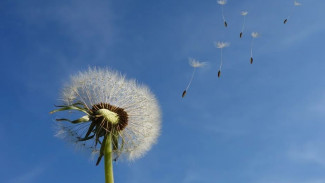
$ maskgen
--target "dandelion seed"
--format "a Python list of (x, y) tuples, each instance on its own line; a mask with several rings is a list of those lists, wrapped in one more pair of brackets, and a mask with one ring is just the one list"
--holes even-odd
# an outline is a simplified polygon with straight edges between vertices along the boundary
[(189, 63), (192, 68), (193, 66), (193, 70), (191, 78), (189, 83), (186, 88), (183, 92), (182, 94), (182, 98), (185, 97), (186, 94), (191, 84), (195, 74), (196, 68), (202, 67), (206, 65), (206, 62), (200, 62), (192, 58), (189, 58)]
[(221, 53), (220, 56), (221, 54), (220, 59), (221, 57), (220, 62), (220, 66), (218, 72), (218, 79), (221, 75), (221, 71), (223, 63), (223, 59), (222, 52), (223, 48), (227, 47), (231, 44), (227, 42), (217, 42), (216, 45), (216, 47), (220, 49), (221, 50), (220, 53)]
[(295, 7), (303, 5), (299, 2), (295, 1), (294, 2), (293, 6), (294, 4), (294, 6), (291, 10), (289, 14), (286, 19), (285, 19), (283, 23), (286, 24), (288, 20), (291, 16), (293, 14), (294, 8)]
[(259, 37), (259, 33), (257, 32), (252, 32), (251, 34), (252, 38), (251, 43), (251, 47), (250, 54), (251, 52), (250, 62), (252, 65), (253, 61), (253, 50), (252, 52), (253, 47), (253, 43), (255, 38)]
[(76, 120), (70, 120), (65, 118), (57, 119), (57, 126), (58, 130), (56, 135), (75, 143), (76, 145), (81, 144), (82, 148), (91, 150), (93, 155), (98, 154), (96, 165), (98, 165), (104, 155), (106, 183), (114, 183), (113, 176), (112, 159), (117, 160), (118, 157), (124, 158), (128, 160), (133, 160), (139, 158), (145, 154), (156, 141), (160, 130), (160, 110), (156, 99), (146, 86), (137, 84), (134, 80), (128, 80), (117, 72), (106, 69), (89, 69), (87, 72), (81, 73), (72, 77), (70, 83), (63, 89), (62, 96), (63, 104), (49, 113), (53, 113), (62, 111), (77, 112), (77, 115), (83, 113), (84, 116)]
[(224, 22), (224, 26), (227, 27), (227, 22), (225, 18), (224, 13), (223, 7), (227, 2), (227, 0), (217, 0), (217, 2), (220, 6), (221, 5), (222, 14), (222, 18)]
[(241, 14), (244, 18), (241, 32), (240, 33), (240, 38), (242, 38), (243, 33), (245, 26), (245, 18), (248, 13), (248, 11), (242, 11)]
[(301, 6), (302, 4), (296, 1), (294, 1), (294, 6)]

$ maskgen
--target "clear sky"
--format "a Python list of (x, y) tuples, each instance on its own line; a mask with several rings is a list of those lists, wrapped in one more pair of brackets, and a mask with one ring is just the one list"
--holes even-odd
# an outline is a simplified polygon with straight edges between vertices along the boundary
[[(301, 0), (302, 6), (293, 8), (293, 0), (275, 0), (271, 1), (253, 0), (229, 0), (223, 9), (229, 27), (222, 26), (221, 7), (214, 0), (122, 0), (58, 0), (54, 1), (34, 0), (0, 0), (0, 58), (1, 62), (0, 93), (1, 109), (0, 136), (0, 182), (5, 183), (79, 183), (104, 182), (104, 169), (102, 164), (97, 167), (88, 154), (77, 150), (70, 144), (54, 137), (54, 115), (48, 114), (58, 102), (60, 89), (70, 76), (91, 66), (112, 68), (149, 86), (158, 98), (163, 113), (162, 130), (158, 142), (143, 158), (132, 162), (118, 162), (114, 164), (115, 182), (120, 183), (257, 183), (325, 183), (325, 84), (324, 15), (325, 0)], [(198, 69), (186, 97), (182, 99), (181, 95), (191, 77), (192, 69), (188, 63), (189, 56), (209, 63), (206, 67)], [(221, 52), (213, 44), (218, 41), (228, 41), (231, 45), (223, 50), (224, 63), (221, 78), (217, 78)], [(251, 35), (254, 30), (262, 35), (254, 41), (254, 64), (249, 64)], [(239, 38), (243, 18), (239, 13), (247, 9), (246, 26), (243, 38)], [(290, 14), (288, 21), (284, 26), (283, 21)]]

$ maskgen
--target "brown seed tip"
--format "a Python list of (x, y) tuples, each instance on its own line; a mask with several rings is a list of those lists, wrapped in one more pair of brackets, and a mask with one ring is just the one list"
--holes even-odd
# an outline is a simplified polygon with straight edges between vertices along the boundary
[(284, 22), (285, 25), (287, 23), (287, 19), (285, 19)]
[(224, 25), (226, 28), (227, 26), (227, 22), (225, 20)]
[(242, 38), (243, 33), (241, 31), (240, 34), (240, 38)]
[(250, 61), (251, 65), (253, 62), (253, 58), (251, 56)]
[(182, 98), (185, 97), (187, 91), (185, 89), (182, 94)]
[(218, 79), (220, 77), (221, 73), (220, 69), (218, 72)]

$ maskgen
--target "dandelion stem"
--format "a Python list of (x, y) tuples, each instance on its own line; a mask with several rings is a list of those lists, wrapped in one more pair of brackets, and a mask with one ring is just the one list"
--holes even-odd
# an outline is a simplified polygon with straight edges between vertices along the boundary
[(105, 141), (104, 159), (105, 165), (105, 183), (114, 183), (113, 171), (112, 158), (112, 134), (110, 133), (109, 132)]

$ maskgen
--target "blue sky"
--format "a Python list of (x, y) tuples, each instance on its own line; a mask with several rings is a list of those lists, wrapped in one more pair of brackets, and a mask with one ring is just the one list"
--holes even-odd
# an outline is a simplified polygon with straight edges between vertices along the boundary
[[(71, 75), (90, 66), (109, 67), (148, 85), (159, 99), (163, 115), (161, 135), (158, 142), (146, 156), (134, 162), (119, 162), (114, 165), (115, 182), (142, 183), (151, 182), (210, 183), (214, 182), (239, 183), (325, 183), (325, 145), (324, 141), (325, 119), (325, 54), (323, 45), (325, 28), (324, 19), (325, 2), (321, 0), (301, 1), (303, 5), (293, 9), (293, 0), (257, 1), (239, 1), (229, 0), (224, 9), (229, 28), (223, 27), (220, 8), (214, 0), (205, 1), (191, 0), (138, 1), (84, 0), (47, 1), (35, 0), (23, 1), (1, 0), (0, 5), (0, 30), (1, 88), (0, 92), (2, 117), (0, 125), (0, 182), (11, 183), (104, 182), (103, 164), (97, 167), (87, 153), (78, 151), (68, 143), (54, 137), (54, 116), (48, 114), (58, 102), (59, 91)], [(188, 65), (188, 57), (208, 62), (207, 66), (199, 69), (185, 98), (180, 97), (190, 78), (193, 69)], [(226, 41), (232, 44), (224, 50), (224, 62), (221, 78), (216, 78), (220, 59), (220, 52), (213, 44), (217, 41)], [(254, 41), (254, 63), (249, 65), (250, 35), (253, 30), (262, 35)], [(243, 39), (238, 39), (243, 19), (239, 13), (243, 10), (248, 11)], [(282, 21), (293, 11), (286, 25)]]

